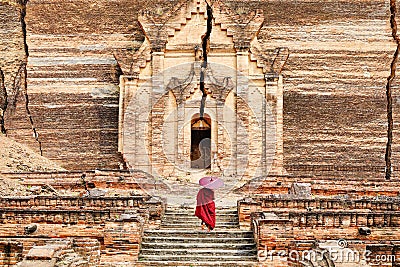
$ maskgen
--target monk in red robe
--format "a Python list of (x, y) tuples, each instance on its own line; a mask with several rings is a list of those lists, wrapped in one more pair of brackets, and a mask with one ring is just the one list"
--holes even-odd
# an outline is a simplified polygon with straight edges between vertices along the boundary
[(205, 188), (201, 188), (203, 189), (200, 189), (197, 195), (197, 204), (195, 214), (198, 218), (202, 220), (202, 229), (204, 224), (206, 225), (209, 231), (215, 228), (216, 216), (215, 210), (214, 195), (214, 191), (211, 189)]

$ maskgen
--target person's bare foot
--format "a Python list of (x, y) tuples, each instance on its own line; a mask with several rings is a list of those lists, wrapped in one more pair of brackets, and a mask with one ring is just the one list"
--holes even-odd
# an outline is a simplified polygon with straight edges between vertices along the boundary
[(203, 230), (205, 230), (205, 225), (203, 223), (201, 226), (202, 231)]

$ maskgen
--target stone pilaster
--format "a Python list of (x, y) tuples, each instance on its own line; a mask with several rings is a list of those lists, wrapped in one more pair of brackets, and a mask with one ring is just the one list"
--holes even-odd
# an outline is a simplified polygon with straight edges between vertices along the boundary
[(277, 95), (276, 116), (276, 121), (277, 119), (276, 126), (276, 137), (277, 135), (276, 142), (276, 166), (278, 174), (284, 174), (285, 170), (284, 171), (283, 152), (284, 154), (283, 147), (283, 76), (279, 75), (278, 85), (277, 90)]
[(136, 121), (135, 126), (135, 148), (134, 146), (136, 158), (134, 163), (137, 168), (145, 171), (151, 173), (152, 169), (150, 160), (151, 154), (151, 149), (150, 145), (151, 137), (151, 129), (148, 128), (151, 127), (151, 120), (149, 117), (151, 113), (152, 103), (152, 86), (150, 82), (145, 83), (147, 84), (141, 86), (137, 93), (137, 97), (134, 98), (135, 103), (133, 103), (136, 116), (132, 119)]
[(266, 175), (270, 172), (277, 174), (283, 174), (283, 80), (282, 75), (275, 73), (267, 73), (265, 76), (266, 88), (265, 95), (267, 103), (271, 103), (270, 110), (270, 114), (266, 109), (265, 120), (265, 130), (263, 133), (265, 137), (263, 143), (263, 147), (265, 147), (265, 167), (270, 169), (265, 169)]
[(165, 104), (164, 76), (164, 60), (165, 56), (164, 52), (156, 52), (152, 51), (152, 97), (151, 102), (152, 102), (149, 120), (149, 125), (152, 126), (148, 128), (149, 147), (149, 157), (152, 164), (150, 165), (154, 167), (152, 175), (156, 175), (161, 174), (164, 170), (160, 170), (165, 166), (164, 158), (165, 159), (163, 148), (163, 134), (162, 129), (164, 122), (164, 115), (166, 103)]
[(214, 123), (214, 124), (217, 129), (215, 129), (216, 134), (216, 138), (212, 141), (215, 142), (215, 146), (212, 146), (211, 159), (211, 167), (213, 171), (218, 172), (220, 171), (217, 165), (220, 164), (219, 161), (218, 157), (223, 157), (227, 154), (225, 152), (226, 148), (226, 144), (224, 142), (224, 132), (225, 120), (223, 112), (224, 104), (223, 102), (216, 101), (215, 113), (216, 123)]
[(138, 77), (134, 76), (120, 76), (120, 89), (119, 124), (119, 152), (123, 153), (125, 160), (127, 160), (128, 164), (131, 165), (135, 162), (136, 156), (136, 144), (137, 110), (135, 107), (134, 102), (137, 97), (138, 89)]
[(249, 65), (249, 50), (241, 50), (236, 53), (237, 67), (236, 92), (237, 98), (241, 98), (242, 102), (237, 99), (236, 108), (237, 113), (236, 120), (236, 139), (232, 140), (237, 148), (234, 148), (236, 157), (236, 172), (239, 176), (245, 173), (248, 162), (248, 156), (249, 152), (248, 141), (249, 137), (248, 132), (248, 111), (247, 107), (248, 95), (248, 87)]

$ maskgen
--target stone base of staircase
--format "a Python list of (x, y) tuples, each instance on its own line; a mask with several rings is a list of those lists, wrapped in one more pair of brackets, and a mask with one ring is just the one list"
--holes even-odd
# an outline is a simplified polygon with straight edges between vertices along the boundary
[(257, 266), (257, 252), (252, 231), (239, 230), (237, 211), (232, 209), (222, 209), (216, 211), (217, 217), (216, 227), (213, 231), (201, 230), (201, 221), (194, 216), (194, 208), (176, 208), (167, 210), (163, 218), (160, 229), (145, 230), (143, 238), (137, 266), (141, 267), (150, 266)]

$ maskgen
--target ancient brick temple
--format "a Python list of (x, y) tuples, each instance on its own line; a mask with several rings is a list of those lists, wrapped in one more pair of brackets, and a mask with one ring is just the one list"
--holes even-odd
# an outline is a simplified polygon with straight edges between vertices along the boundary
[[(363, 172), (373, 172), (376, 177), (384, 167), (387, 129), (385, 84), (395, 48), (388, 19), (388, 4), (382, 0), (337, 4), (333, 2), (323, 3), (317, 0), (311, 2), (267, 1), (209, 1), (213, 19), (209, 21), (206, 2), (155, 1), (117, 2), (98, 1), (89, 6), (84, 1), (78, 0), (61, 3), (34, 0), (26, 2), (11, 1), (2, 3), (2, 13), (7, 14), (2, 32), (3, 48), (1, 67), (8, 94), (8, 107), (5, 112), (5, 126), (8, 136), (26, 145), (69, 170), (91, 170), (97, 168), (117, 168), (123, 161), (118, 151), (124, 152), (130, 165), (140, 164), (148, 167), (165, 161), (167, 170), (176, 162), (179, 170), (188, 170), (195, 153), (191, 153), (191, 134), (188, 126), (195, 112), (200, 114), (199, 98), (205, 93), (205, 115), (211, 119), (211, 151), (207, 154), (213, 166), (215, 154), (227, 172), (241, 171), (233, 154), (246, 155), (259, 154), (260, 147), (271, 148), (262, 160), (239, 159), (255, 165), (246, 169), (253, 173), (266, 170), (255, 166), (275, 166), (278, 174), (284, 169), (289, 173), (346, 171), (358, 176)], [(161, 132), (162, 142), (166, 128), (177, 136), (164, 148), (159, 158), (151, 143), (156, 142), (158, 133), (152, 133), (153, 125), (145, 132), (134, 134), (148, 138), (141, 145), (146, 157), (142, 163), (129, 162), (134, 156), (126, 142), (136, 140), (132, 135), (135, 117), (129, 98), (135, 97), (133, 84), (136, 80), (141, 91), (163, 84), (160, 90), (152, 90), (151, 94), (171, 94), (166, 101), (173, 106), (172, 96), (176, 98), (176, 110), (172, 107), (164, 109)], [(192, 114), (177, 112), (190, 104), (179, 99), (178, 87), (189, 83), (193, 92), (187, 100), (194, 101)], [(155, 110), (167, 97), (152, 97), (151, 109), (142, 112), (146, 115), (143, 121), (150, 120), (159, 112)], [(239, 137), (246, 134), (259, 139), (251, 149), (239, 144), (234, 140), (244, 141)], [(399, 148), (394, 138), (392, 158), (395, 173)], [(265, 95), (265, 101), (254, 103), (256, 97), (249, 97), (252, 92)], [(259, 134), (248, 132), (249, 122), (255, 124)], [(268, 116), (264, 121), (259, 113), (264, 103)], [(202, 72), (204, 77), (204, 91), (199, 88)], [(396, 117), (398, 102), (393, 101), (393, 113)], [(210, 112), (217, 105), (226, 112)], [(272, 153), (276, 156), (276, 164), (270, 164)], [(206, 60), (207, 68), (203, 73), (200, 67)], [(248, 117), (246, 108), (252, 109), (253, 117)], [(229, 142), (221, 141), (221, 135), (228, 136)], [(26, 67), (26, 92), (23, 85)], [(155, 166), (155, 173), (165, 171)], [(249, 84), (243, 91), (240, 83)], [(225, 92), (218, 97), (216, 89)], [(393, 100), (399, 97), (394, 89)], [(246, 107), (235, 109), (242, 102)], [(125, 113), (133, 118), (124, 119)], [(271, 146), (262, 140), (272, 141)], [(178, 129), (172, 130), (169, 123)], [(394, 137), (398, 134), (394, 126)]]
[[(399, 129), (399, 88), (396, 73), (400, 43), (397, 30), (398, 0), (117, 0), (0, 0), (0, 266), (35, 267), (153, 267), (157, 266), (290, 267), (326, 266), (331, 267), (400, 266)], [(200, 221), (193, 215), (199, 186), (197, 179), (205, 174), (218, 176), (225, 181), (225, 186), (216, 190), (216, 228), (210, 232), (201, 230)]]
[(263, 49), (256, 38), (264, 21), (262, 10), (243, 9), (238, 13), (225, 6), (222, 1), (214, 1), (212, 7), (205, 1), (185, 1), (167, 10), (143, 10), (138, 20), (144, 32), (145, 40), (136, 55), (129, 73), (120, 77), (119, 150), (131, 167), (164, 177), (178, 173), (201, 169), (210, 169), (219, 174), (244, 176), (248, 178), (265, 175), (273, 168), (274, 173), (283, 173), (283, 81), (281, 70), (289, 52), (284, 47), (273, 50)]

